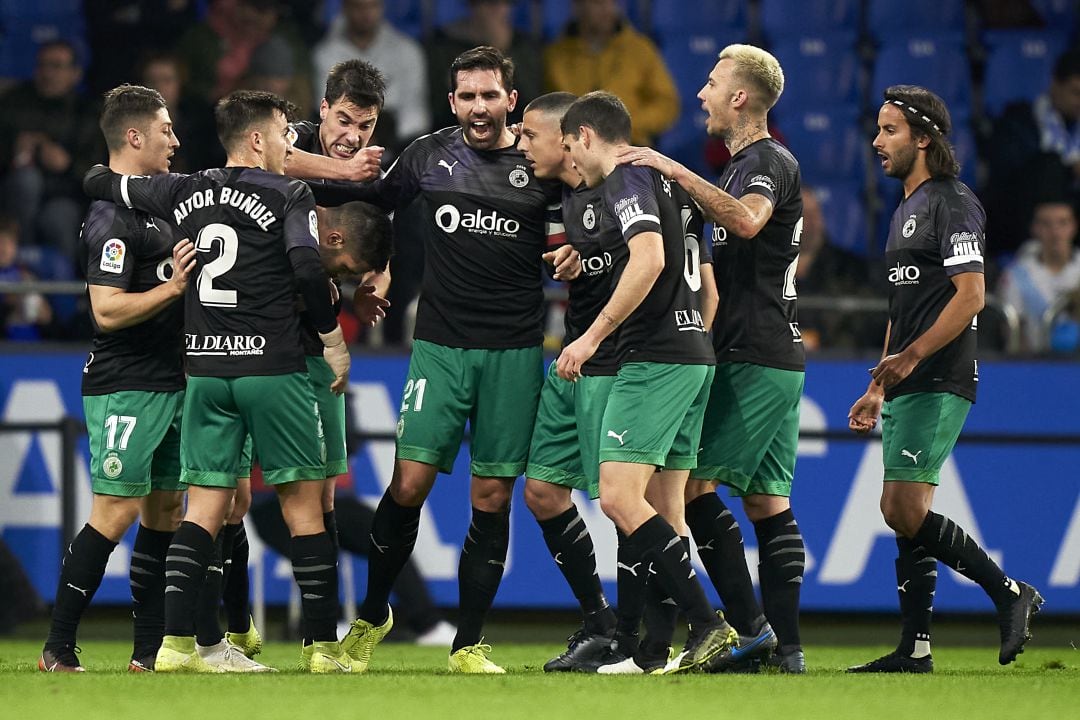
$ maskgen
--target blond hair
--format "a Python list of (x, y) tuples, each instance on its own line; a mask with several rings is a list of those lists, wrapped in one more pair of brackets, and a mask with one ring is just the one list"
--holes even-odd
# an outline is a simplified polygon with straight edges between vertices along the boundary
[(719, 55), (719, 60), (730, 59), (735, 63), (733, 75), (737, 81), (747, 83), (760, 93), (760, 99), (764, 110), (772, 109), (784, 90), (784, 74), (778, 61), (772, 54), (758, 47), (744, 44), (733, 44), (724, 48)]

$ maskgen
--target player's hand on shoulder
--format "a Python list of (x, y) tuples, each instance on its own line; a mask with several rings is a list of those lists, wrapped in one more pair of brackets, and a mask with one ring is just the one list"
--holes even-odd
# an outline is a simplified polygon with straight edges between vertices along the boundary
[(172, 251), (173, 267), (173, 274), (170, 280), (177, 288), (178, 294), (182, 294), (186, 288), (196, 261), (196, 249), (193, 243), (187, 238), (183, 238), (175, 244)]
[(371, 146), (358, 150), (352, 158), (344, 161), (348, 167), (349, 180), (358, 182), (367, 182), (378, 178), (381, 171), (381, 161), (384, 150), (381, 146)]
[(569, 282), (577, 278), (581, 272), (581, 259), (580, 254), (572, 245), (566, 244), (543, 254), (542, 259), (553, 267), (554, 272), (553, 276), (556, 280)]
[(616, 159), (619, 164), (632, 164), (636, 166), (644, 166), (653, 168), (660, 172), (663, 176), (668, 178), (672, 177), (675, 171), (675, 163), (671, 159), (651, 148), (634, 146), (628, 146), (620, 150), (617, 154)]
[(374, 285), (363, 284), (356, 287), (353, 297), (353, 307), (354, 313), (361, 324), (368, 327), (374, 327), (379, 320), (386, 317), (385, 309), (390, 307), (389, 301), (377, 294)]

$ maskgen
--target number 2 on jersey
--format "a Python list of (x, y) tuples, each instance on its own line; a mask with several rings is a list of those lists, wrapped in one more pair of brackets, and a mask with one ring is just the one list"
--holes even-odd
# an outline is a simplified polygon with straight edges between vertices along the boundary
[(219, 307), (237, 307), (237, 291), (214, 288), (213, 282), (231, 269), (236, 262), (238, 246), (238, 237), (236, 231), (230, 226), (220, 223), (211, 223), (200, 230), (196, 243), (196, 251), (200, 253), (212, 252), (216, 243), (220, 244), (220, 254), (216, 259), (204, 264), (196, 281), (199, 299), (203, 305)]
[(409, 379), (406, 384), (403, 395), (403, 399), (400, 412), (405, 414), (410, 408), (410, 400), (415, 392), (415, 402), (412, 409), (417, 412), (421, 412), (427, 382), (426, 378), (420, 378), (416, 380)]

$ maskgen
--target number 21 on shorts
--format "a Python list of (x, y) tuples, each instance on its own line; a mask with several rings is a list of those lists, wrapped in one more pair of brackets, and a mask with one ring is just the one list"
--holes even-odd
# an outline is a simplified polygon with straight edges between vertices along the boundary
[(427, 378), (421, 378), (414, 380), (410, 378), (405, 385), (400, 412), (402, 414), (410, 410), (410, 402), (412, 402), (412, 411), (419, 412), (422, 410), (424, 395), (427, 383)]

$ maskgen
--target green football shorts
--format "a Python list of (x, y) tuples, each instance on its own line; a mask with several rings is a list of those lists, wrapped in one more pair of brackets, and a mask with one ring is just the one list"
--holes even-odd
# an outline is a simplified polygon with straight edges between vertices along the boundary
[(530, 448), (526, 477), (585, 491), (593, 500), (599, 496), (599, 445), (601, 425), (609, 394), (616, 376), (583, 376), (574, 383), (558, 377), (556, 363), (552, 362), (542, 389)]
[(600, 462), (611, 461), (653, 465), (662, 469), (680, 470), (693, 468), (696, 461), (709, 386), (714, 373), (714, 366), (640, 362), (633, 362), (622, 366), (612, 387), (602, 421), (599, 452)]
[(738, 497), (757, 494), (790, 497), (798, 445), (800, 404), (805, 376), (803, 372), (773, 368), (747, 363), (723, 363), (717, 366), (706, 412), (697, 467), (690, 475), (695, 479), (717, 481), (729, 487), (731, 495)]
[(449, 473), (461, 446), (466, 422), (471, 426), (471, 474), (482, 477), (516, 477), (524, 473), (543, 378), (541, 346), (517, 349), (460, 349), (418, 340), (414, 343), (397, 426), (397, 458), (433, 465), (441, 472)]
[(120, 391), (108, 394), (82, 396), (91, 456), (91, 487), (94, 494), (127, 497), (144, 497), (154, 490), (177, 491), (186, 487), (180, 478), (181, 415), (184, 404), (185, 391), (170, 392), (136, 391)]
[(249, 433), (266, 483), (271, 485), (303, 480), (321, 480), (325, 479), (321, 423), (309, 376), (305, 371), (281, 375), (222, 378), (196, 376), (189, 378), (184, 410), (184, 421), (181, 448), (182, 479), (193, 485), (234, 488), (241, 473), (241, 457), (246, 437)]
[(969, 400), (948, 392), (924, 392), (900, 396), (884, 403), (882, 410), (882, 444), (885, 481), (909, 481), (938, 485), (940, 471), (956, 443), (972, 404)]
[(325, 477), (329, 478), (348, 473), (348, 460), (346, 448), (346, 408), (344, 395), (336, 395), (329, 389), (336, 376), (323, 358), (308, 356), (306, 360), (314, 395), (319, 408), (325, 444)]

